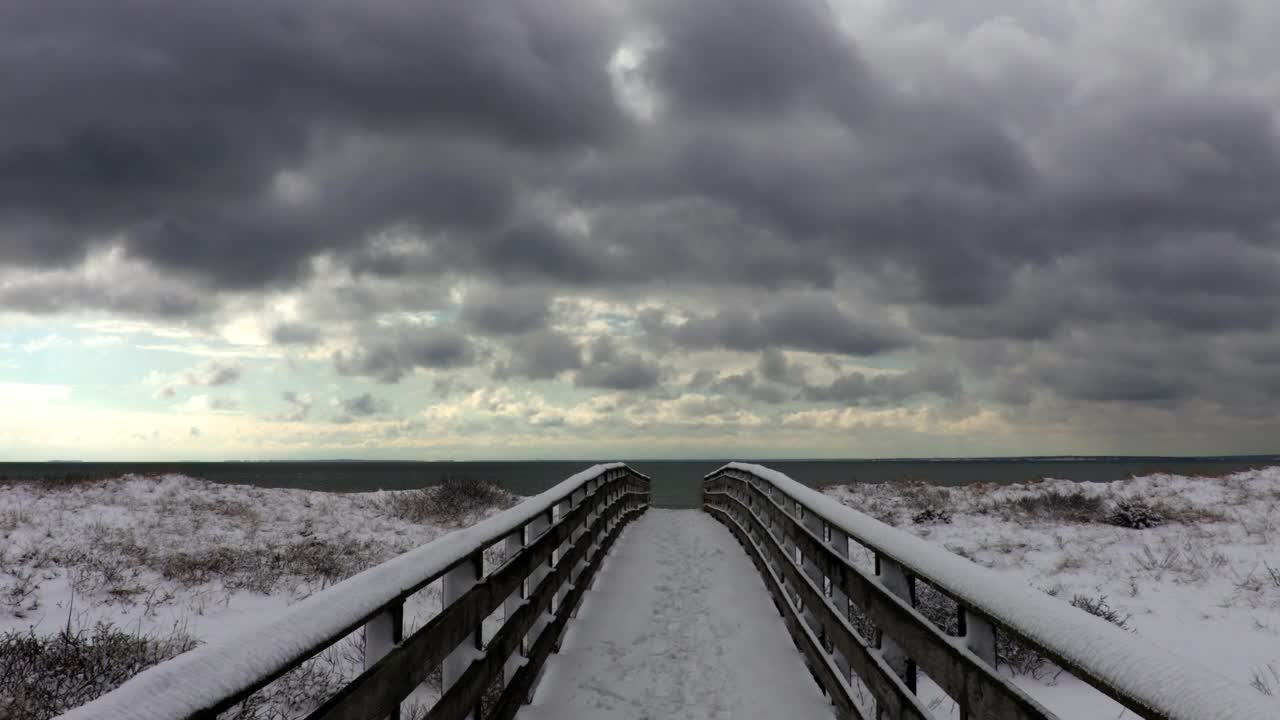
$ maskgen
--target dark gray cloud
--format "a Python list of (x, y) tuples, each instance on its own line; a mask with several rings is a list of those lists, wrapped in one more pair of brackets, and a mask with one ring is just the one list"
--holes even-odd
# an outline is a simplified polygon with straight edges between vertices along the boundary
[(563, 333), (548, 328), (530, 332), (511, 338), (506, 347), (510, 354), (509, 360), (499, 363), (495, 373), (498, 378), (520, 377), (537, 380), (554, 379), (566, 371), (579, 369), (582, 365), (582, 350), (574, 340)]
[(794, 398), (796, 394), (793, 390), (780, 385), (772, 378), (760, 379), (754, 371), (717, 376), (713, 380), (704, 387), (714, 394), (734, 395), (770, 405), (775, 405)]
[(782, 348), (853, 355), (872, 355), (905, 348), (912, 343), (911, 334), (879, 318), (863, 318), (841, 308), (828, 297), (805, 295), (771, 303), (759, 312), (736, 306), (721, 310), (713, 315), (695, 316), (679, 324), (671, 323), (659, 313), (650, 313), (642, 317), (642, 325), (654, 340), (692, 349), (719, 348), (742, 351), (774, 350)]
[(418, 368), (433, 369), (457, 368), (471, 364), (476, 356), (476, 350), (468, 337), (453, 327), (427, 327), (404, 326), (397, 328), (379, 329), (377, 337), (368, 341), (361, 347), (349, 353), (337, 350), (332, 358), (339, 374), (371, 377), (385, 383), (395, 383)]
[(340, 408), (346, 415), (356, 417), (366, 417), (388, 412), (390, 408), (389, 403), (374, 396), (370, 393), (364, 393), (356, 396), (340, 399)]
[(819, 0), (798, 0), (783, 6), (764, 0), (712, 0), (695, 4), (666, 0), (645, 4), (663, 40), (644, 67), (669, 100), (693, 111), (777, 114), (786, 112), (798, 105), (815, 105), (852, 118), (867, 114), (876, 100), (874, 87), (851, 41), (838, 30), (837, 19), (828, 4)]
[(605, 336), (594, 340), (589, 348), (589, 360), (576, 374), (574, 380), (577, 386), (623, 391), (633, 391), (646, 390), (656, 387), (662, 375), (662, 367), (638, 354), (620, 350), (614, 342)]
[(323, 333), (319, 328), (301, 323), (283, 323), (274, 327), (271, 332), (273, 342), (283, 345), (297, 345), (308, 346), (313, 345), (320, 341)]
[(478, 332), (495, 335), (507, 335), (524, 333), (544, 327), (550, 319), (549, 294), (543, 289), (528, 287), (492, 287), (471, 289), (462, 302), (461, 319)]
[[(486, 216), (506, 197), (496, 168), (465, 151), (432, 153), (432, 162), (416, 164), (413, 143), (395, 142), (418, 170), (354, 166), (340, 178), (325, 177), (312, 152), (340, 155), (347, 134), (373, 134), (389, 140), (416, 135), (475, 137), (515, 148), (550, 151), (606, 138), (622, 124), (604, 67), (613, 46), (613, 24), (591, 4), (549, 6), (539, 2), (488, 2), (413, 8), (380, 2), (356, 5), (304, 3), (291, 0), (198, 7), (143, 1), (106, 9), (68, 0), (7, 9), (0, 35), (0, 91), (8, 108), (23, 108), (0, 129), (0, 229), (6, 261), (45, 264), (74, 262), (94, 236), (124, 231), (130, 252), (163, 267), (208, 277), (219, 284), (246, 287), (296, 276), (311, 253), (398, 221), (424, 221), (436, 226), (467, 226)], [(336, 201), (299, 210), (270, 196), (283, 169), (317, 170), (318, 192)]]
[(868, 376), (860, 372), (853, 372), (840, 376), (827, 385), (805, 387), (804, 398), (817, 402), (827, 402), (855, 406), (890, 406), (908, 403), (926, 394), (946, 398), (954, 397), (963, 392), (959, 375), (954, 369), (926, 363), (901, 373)]

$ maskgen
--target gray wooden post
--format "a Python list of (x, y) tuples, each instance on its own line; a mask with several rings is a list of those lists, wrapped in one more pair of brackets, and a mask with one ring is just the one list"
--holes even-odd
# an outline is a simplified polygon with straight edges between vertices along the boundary
[[(530, 591), (527, 578), (504, 602), (504, 623), (512, 617), (524, 603)], [(508, 685), (515, 673), (523, 663), (524, 657), (527, 651), (527, 640), (522, 639), (520, 646), (514, 650), (504, 664), (503, 677), (503, 686)], [(511, 560), (526, 547), (525, 535), (526, 526), (522, 526), (506, 538), (504, 545), (507, 560)]]
[[(795, 541), (795, 535), (798, 531), (796, 525), (803, 521), (800, 516), (804, 511), (798, 502), (783, 493), (782, 497), (786, 514), (791, 518), (791, 522), (785, 523), (783, 533), (786, 561), (794, 565), (797, 564), (797, 545)], [(797, 605), (801, 605), (799, 592), (792, 587), (792, 583), (787, 581), (786, 575), (782, 574), (784, 588), (788, 597)]]
[(750, 516), (760, 520), (760, 509), (756, 501), (753, 482), (749, 477), (738, 480), (738, 486), (740, 490), (740, 500), (743, 505), (744, 527), (749, 538), (756, 543), (762, 543), (755, 522), (746, 521), (746, 516)]
[[(388, 653), (403, 639), (403, 602), (398, 602), (369, 620), (364, 626), (364, 647), (363, 668), (367, 670)], [(400, 716), (398, 707), (389, 720), (398, 720)]]
[[(849, 541), (848, 535), (841, 530), (833, 526), (830, 530), (829, 546), (834, 554), (845, 559), (850, 558)], [(850, 620), (850, 601), (839, 583), (832, 582), (831, 587), (831, 594), (832, 602), (839, 612), (841, 619)], [(837, 649), (834, 654), (837, 666), (841, 670), (843, 679), (847, 682), (852, 682), (852, 669), (848, 659)]]
[[(567, 593), (571, 578), (564, 578), (554, 594), (551, 609), (553, 613), (557, 612), (563, 599)], [(554, 507), (556, 523), (562, 521), (573, 506), (572, 499), (568, 498), (558, 503)], [(552, 555), (553, 567), (557, 567), (571, 545), (572, 538), (568, 538), (554, 550)]]
[(591, 542), (585, 555), (584, 561), (588, 562), (592, 560), (599, 548), (599, 542), (602, 536), (600, 527), (595, 527), (599, 519), (601, 507), (598, 503), (603, 492), (601, 488), (604, 481), (598, 478), (588, 482), (586, 486), (586, 496), (585, 501), (590, 505), (586, 519), (587, 531), (592, 534)]
[[(826, 576), (816, 557), (804, 556), (801, 569), (813, 582), (820, 593), (824, 593)], [(803, 523), (805, 528), (818, 538), (820, 543), (823, 539), (825, 531), (825, 521), (819, 516), (805, 507)], [(816, 612), (816, 608), (805, 606), (804, 620), (825, 645), (826, 638)]]
[[(889, 558), (877, 553), (876, 558), (878, 580), (887, 590), (910, 604), (914, 605), (911, 579), (901, 565)], [(916, 688), (915, 666), (898, 643), (881, 630), (880, 645), (882, 655), (888, 665), (902, 678), (909, 689), (915, 692)], [(886, 717), (885, 710), (880, 707), (879, 712), (881, 719)]]
[[(477, 552), (444, 575), (442, 583), (442, 605), (446, 608), (461, 597), (478, 583), (481, 578), (483, 570), (483, 552)], [(442, 693), (448, 690), (462, 675), (473, 661), (478, 657), (483, 644), (481, 620), (473, 630), (470, 641), (464, 641), (447, 656), (442, 665)], [(466, 717), (475, 718), (476, 714), (473, 709)]]
[[(568, 593), (568, 586), (577, 584), (582, 573), (587, 566), (588, 554), (584, 553), (569, 572), (569, 581), (565, 587), (565, 592)], [(588, 517), (581, 526), (571, 532), (568, 547), (572, 547), (577, 544), (581, 537), (589, 531), (590, 525), (590, 518)], [(586, 489), (582, 488), (573, 492), (570, 497), (570, 510), (576, 510), (588, 497)], [(570, 617), (577, 617), (576, 607)]]
[[(997, 662), (996, 649), (996, 630), (994, 624), (984, 616), (968, 611), (962, 605), (958, 610), (958, 628), (966, 648), (995, 670)], [(961, 708), (960, 715), (961, 720), (989, 716), (984, 712), (990, 699), (982, 696), (980, 686), (974, 688), (966, 697), (957, 699)]]
[[(526, 526), (527, 542), (531, 544), (539, 537), (546, 532), (552, 523), (552, 511), (548, 509), (531, 520)], [(548, 611), (543, 611), (532, 624), (525, 638), (525, 646), (532, 646), (541, 635), (552, 618)], [(554, 561), (549, 557), (546, 562), (541, 564), (532, 570), (527, 580), (529, 594), (533, 593), (550, 572)], [(531, 702), (533, 693), (537, 686), (537, 679), (531, 684), (525, 702)], [(537, 677), (541, 678), (541, 669)]]

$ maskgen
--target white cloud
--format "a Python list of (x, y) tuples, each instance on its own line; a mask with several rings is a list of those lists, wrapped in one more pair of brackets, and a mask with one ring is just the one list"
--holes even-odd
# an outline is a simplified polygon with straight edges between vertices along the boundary
[(234, 411), (239, 407), (239, 403), (233, 399), (213, 396), (206, 394), (198, 394), (192, 396), (176, 407), (181, 411), (191, 413), (227, 412)]
[(36, 404), (42, 405), (51, 403), (68, 401), (72, 393), (72, 387), (68, 385), (0, 382), (0, 398), (4, 398), (6, 404), (12, 407)]

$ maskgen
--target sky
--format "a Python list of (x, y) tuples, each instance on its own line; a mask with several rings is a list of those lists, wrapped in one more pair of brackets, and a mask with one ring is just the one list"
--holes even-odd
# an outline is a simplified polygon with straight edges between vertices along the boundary
[(1280, 452), (1280, 123), (1280, 4), (1263, 0), (977, 0), (958, 4), (909, 0), (467, 0), (0, 1), (0, 459), (875, 457), (1064, 454), (1219, 454)]

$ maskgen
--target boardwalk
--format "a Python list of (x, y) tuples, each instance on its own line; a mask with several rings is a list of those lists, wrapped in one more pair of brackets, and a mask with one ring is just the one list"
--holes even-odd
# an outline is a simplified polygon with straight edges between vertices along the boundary
[(643, 718), (833, 718), (833, 708), (810, 677), (757, 572), (729, 531), (702, 511), (651, 509), (623, 533), (566, 634), (560, 652), (548, 660), (546, 673), (533, 701), (518, 717), (524, 720), (576, 718), (638, 719)]

